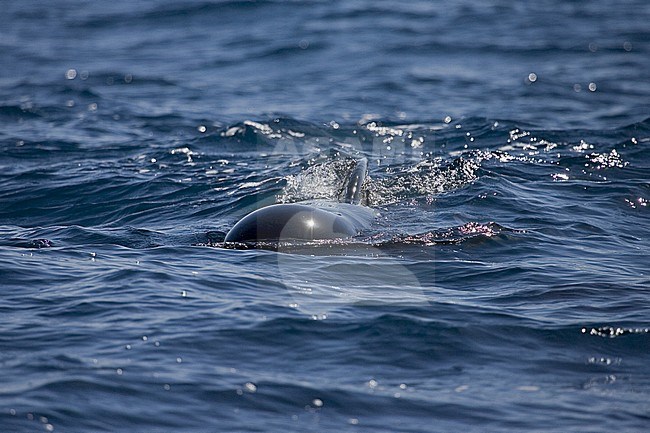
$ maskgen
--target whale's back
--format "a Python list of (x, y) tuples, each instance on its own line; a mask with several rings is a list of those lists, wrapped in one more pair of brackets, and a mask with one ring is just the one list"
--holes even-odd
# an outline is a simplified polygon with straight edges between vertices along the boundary
[(300, 204), (277, 204), (258, 209), (240, 220), (229, 232), (225, 238), (225, 242), (285, 241), (294, 240), (309, 240), (346, 238), (356, 235), (358, 231), (358, 226), (355, 222), (338, 213), (308, 205)]

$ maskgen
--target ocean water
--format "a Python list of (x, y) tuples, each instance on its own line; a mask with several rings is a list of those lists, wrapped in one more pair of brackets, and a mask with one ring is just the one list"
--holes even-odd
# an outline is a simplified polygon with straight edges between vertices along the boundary
[[(0, 30), (0, 432), (113, 432), (644, 432), (650, 429), (650, 11), (646, 1), (458, 1), (198, 1), (100, 2), (62, 0), (1, 3)], [(351, 240), (278, 245), (277, 250), (224, 248), (224, 235), (242, 216), (265, 204), (316, 199), (336, 200), (354, 159), (369, 158), (369, 177), (363, 187), (363, 204), (379, 212), (373, 224)]]

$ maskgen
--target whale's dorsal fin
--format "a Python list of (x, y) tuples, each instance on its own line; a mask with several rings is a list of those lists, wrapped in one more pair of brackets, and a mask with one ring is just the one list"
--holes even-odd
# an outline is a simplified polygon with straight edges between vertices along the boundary
[(358, 160), (349, 177), (343, 191), (343, 202), (353, 204), (359, 204), (361, 200), (361, 194), (362, 186), (365, 180), (367, 172), (367, 158), (363, 158)]

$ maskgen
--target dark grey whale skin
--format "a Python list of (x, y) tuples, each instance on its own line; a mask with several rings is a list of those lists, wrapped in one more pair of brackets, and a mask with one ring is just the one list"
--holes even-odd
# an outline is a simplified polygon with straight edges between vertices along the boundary
[(346, 238), (356, 235), (358, 231), (358, 225), (348, 218), (338, 213), (304, 204), (276, 204), (256, 210), (239, 221), (229, 232), (225, 238), (225, 242), (243, 242), (266, 241), (295, 240), (309, 240)]

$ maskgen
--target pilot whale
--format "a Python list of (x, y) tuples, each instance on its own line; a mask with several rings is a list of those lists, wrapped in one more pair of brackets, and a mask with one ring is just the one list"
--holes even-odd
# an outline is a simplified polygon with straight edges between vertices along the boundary
[(298, 240), (307, 241), (351, 238), (370, 225), (377, 215), (376, 211), (368, 207), (360, 205), (361, 197), (361, 189), (367, 173), (367, 159), (363, 158), (357, 162), (343, 187), (343, 198), (341, 202), (337, 202), (322, 200), (314, 200), (288, 204), (275, 204), (258, 209), (247, 215), (235, 224), (227, 234), (224, 241), (226, 245), (242, 243), (269, 242), (273, 243)]

